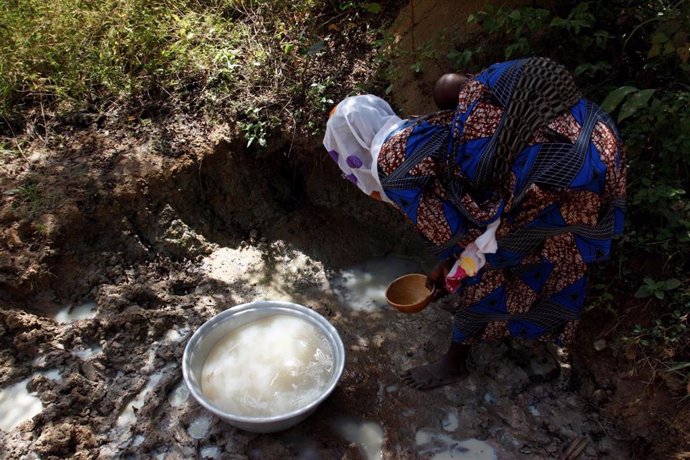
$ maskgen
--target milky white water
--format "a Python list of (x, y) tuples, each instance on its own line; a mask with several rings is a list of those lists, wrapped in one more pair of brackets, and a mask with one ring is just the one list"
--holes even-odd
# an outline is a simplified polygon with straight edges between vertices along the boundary
[(387, 257), (370, 260), (342, 271), (332, 282), (333, 289), (347, 306), (355, 310), (364, 311), (372, 311), (386, 307), (385, 292), (389, 284), (398, 277), (408, 273), (425, 273), (421, 266), (421, 261), (394, 256), (387, 256)]
[(493, 447), (484, 441), (473, 439), (458, 440), (450, 436), (425, 429), (420, 429), (415, 436), (415, 441), (418, 447), (418, 453), (419, 457), (431, 460), (496, 460), (497, 456)]
[(41, 401), (35, 394), (30, 393), (27, 389), (27, 384), (31, 378), (27, 378), (0, 391), (0, 430), (5, 431), (10, 431), (24, 421), (31, 418), (43, 410), (43, 406)]
[(100, 354), (102, 351), (101, 347), (96, 345), (97, 346), (88, 347), (72, 350), (71, 353), (73, 356), (81, 358), (83, 360), (87, 360), (98, 354)]
[(383, 429), (378, 423), (369, 421), (359, 421), (348, 418), (334, 419), (334, 426), (337, 432), (348, 441), (357, 444), (360, 448), (362, 455), (365, 460), (381, 460), (383, 457)]
[(195, 439), (203, 439), (207, 437), (209, 433), (212, 422), (211, 418), (206, 415), (202, 415), (193, 420), (190, 424), (187, 430), (190, 436)]
[(257, 320), (232, 331), (215, 345), (204, 364), (201, 374), (201, 390), (209, 400), (226, 412), (247, 416), (271, 416), (291, 412), (305, 406), (319, 397), (328, 384), (333, 370), (333, 353), (327, 338), (309, 321), (289, 315), (278, 314)]
[(208, 458), (215, 459), (220, 458), (222, 453), (220, 448), (216, 446), (207, 446), (200, 449), (201, 458), (207, 459), (205, 458)]
[(448, 412), (442, 420), (442, 426), (445, 431), (451, 432), (457, 430), (459, 426), (459, 421), (457, 415), (452, 412)]
[(146, 396), (152, 391), (162, 378), (163, 374), (174, 366), (172, 363), (168, 363), (167, 365), (150, 376), (146, 385), (137, 395), (134, 399), (129, 402), (122, 410), (119, 415), (116, 423), (117, 427), (121, 427), (129, 425), (136, 421), (135, 409), (140, 409), (144, 404)]
[(191, 328), (185, 327), (178, 329), (171, 329), (165, 334), (164, 339), (168, 341), (175, 342), (181, 342), (190, 331)]
[(172, 407), (179, 407), (183, 405), (188, 399), (190, 394), (188, 389), (184, 382), (180, 382), (168, 395), (168, 401)]
[(42, 375), (51, 380), (58, 381), (62, 379), (60, 371), (55, 369), (45, 371), (36, 373), (29, 377), (6, 388), (0, 390), (0, 430), (9, 432), (23, 422), (35, 416), (43, 410), (43, 405), (36, 393), (30, 393), (27, 388), (28, 383), (35, 375)]
[(54, 315), (54, 319), (59, 323), (69, 323), (77, 320), (90, 319), (95, 318), (97, 314), (97, 306), (95, 302), (87, 302), (87, 303), (77, 306), (68, 305), (60, 310)]

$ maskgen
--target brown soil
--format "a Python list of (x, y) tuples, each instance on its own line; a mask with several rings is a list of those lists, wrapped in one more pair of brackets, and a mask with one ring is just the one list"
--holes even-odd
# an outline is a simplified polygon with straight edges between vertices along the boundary
[[(596, 405), (602, 415), (630, 433), (635, 441), (630, 445), (633, 458), (661, 458), (690, 459), (690, 406), (687, 402), (690, 393), (679, 374), (666, 371), (660, 362), (653, 362), (640, 350), (631, 345), (621, 345), (620, 336), (633, 329), (635, 324), (645, 325), (653, 316), (649, 309), (649, 302), (631, 298), (622, 298), (618, 301), (627, 308), (621, 308), (622, 313), (614, 318), (593, 310), (584, 316), (578, 337), (575, 354), (577, 366), (583, 370), (579, 383), (580, 393), (586, 395), (591, 404)], [(598, 352), (594, 345), (597, 341), (606, 347)]]
[[(396, 20), (389, 30), (394, 35), (396, 43), (396, 66), (399, 70), (395, 75), (391, 89), (391, 100), (405, 116), (426, 114), (438, 110), (433, 101), (432, 92), (434, 83), (442, 74), (453, 72), (467, 73), (468, 69), (454, 68), (447, 57), (448, 53), (476, 34), (478, 27), (474, 24), (469, 24), (466, 19), (469, 15), (485, 8), (487, 3), (480, 1), (411, 1), (405, 3)], [(533, 2), (521, 0), (512, 0), (504, 4), (512, 6), (531, 6)], [(415, 64), (419, 65), (420, 72), (416, 73), (409, 69)], [(434, 50), (430, 55), (422, 50), (426, 48)], [(542, 2), (542, 7), (548, 6), (552, 2)]]

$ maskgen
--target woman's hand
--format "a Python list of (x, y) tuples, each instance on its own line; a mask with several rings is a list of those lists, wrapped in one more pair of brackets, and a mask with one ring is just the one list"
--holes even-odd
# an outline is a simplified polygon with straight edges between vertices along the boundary
[(425, 284), (428, 289), (433, 291), (433, 300), (437, 300), (449, 293), (446, 289), (445, 284), (446, 277), (455, 262), (455, 258), (451, 257), (450, 258), (440, 261), (437, 265), (427, 276), (426, 282)]

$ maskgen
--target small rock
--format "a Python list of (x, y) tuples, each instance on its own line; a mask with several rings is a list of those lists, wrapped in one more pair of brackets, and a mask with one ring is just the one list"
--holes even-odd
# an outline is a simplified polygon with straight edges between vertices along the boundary
[(459, 421), (457, 415), (454, 413), (450, 412), (445, 415), (441, 421), (442, 427), (445, 431), (452, 432), (456, 430), (459, 426)]
[(596, 402), (601, 403), (606, 399), (607, 396), (605, 391), (601, 389), (598, 389), (594, 391), (592, 396)]
[(72, 427), (69, 423), (64, 423), (59, 425), (49, 425), (43, 428), (42, 432), (35, 445), (36, 451), (42, 454), (50, 454), (58, 456), (69, 454), (69, 446), (72, 440), (73, 432)]
[(600, 340), (595, 341), (593, 345), (594, 349), (599, 352), (600, 351), (604, 350), (607, 346), (606, 341), (603, 339), (598, 339)]
[(97, 379), (97, 373), (93, 363), (90, 361), (86, 361), (88, 362), (83, 363), (81, 367), (82, 372), (85, 377), (89, 380), (92, 381), (96, 381)]

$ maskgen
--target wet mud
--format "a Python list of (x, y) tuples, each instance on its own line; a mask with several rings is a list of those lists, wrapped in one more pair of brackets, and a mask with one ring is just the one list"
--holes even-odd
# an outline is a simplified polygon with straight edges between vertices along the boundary
[[(207, 255), (180, 260), (168, 257), (129, 266), (109, 267), (118, 275), (99, 284), (82, 300), (95, 302), (95, 317), (57, 321), (54, 312), (32, 312), (20, 309), (1, 310), (2, 345), (1, 388), (28, 378), (27, 389), (41, 399), (43, 411), (1, 435), (5, 458), (303, 458), (555, 458), (576, 444), (581, 447), (578, 458), (627, 458), (626, 436), (612, 428), (570, 385), (571, 373), (568, 357), (534, 344), (508, 342), (482, 345), (473, 350), (470, 377), (458, 384), (423, 393), (403, 385), (398, 375), (408, 367), (433, 360), (446, 347), (450, 331), (450, 314), (437, 304), (416, 315), (407, 315), (394, 311), (378, 300), (367, 305), (365, 292), (381, 292), (391, 271), (361, 291), (345, 281), (392, 265), (405, 272), (427, 269), (429, 261), (410, 258), (419, 253), (384, 256), (396, 245), (379, 243), (378, 252), (342, 246), (367, 241), (369, 228), (345, 227), (336, 219), (315, 219), (311, 210), (289, 214), (290, 220), (299, 222), (300, 237), (291, 240), (290, 226), (254, 231), (236, 246), (213, 243), (196, 234)], [(263, 299), (291, 300), (313, 309), (332, 321), (345, 343), (347, 358), (344, 375), (330, 398), (306, 421), (283, 433), (260, 435), (240, 431), (211, 415), (190, 397), (181, 379), (181, 356), (190, 334), (211, 316), (234, 305)], [(51, 379), (43, 374), (56, 369), (60, 377)]]

